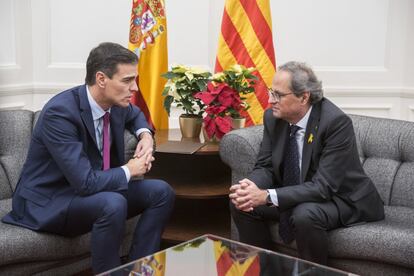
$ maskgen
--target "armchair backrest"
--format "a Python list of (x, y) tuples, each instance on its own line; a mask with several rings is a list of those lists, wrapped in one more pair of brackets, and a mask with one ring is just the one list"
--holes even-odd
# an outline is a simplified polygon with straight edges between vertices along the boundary
[(377, 118), (365, 116), (350, 115), (353, 123), (357, 140), (358, 150), (363, 167), (368, 176), (372, 179), (385, 204), (390, 205), (410, 207), (414, 207), (414, 123), (406, 121)]
[(7, 110), (3, 111), (0, 111), (0, 188), (0, 199), (8, 198), (11, 197), (17, 183), (22, 168), (25, 161), (32, 131), (34, 117), (34, 113), (32, 111), (22, 110)]

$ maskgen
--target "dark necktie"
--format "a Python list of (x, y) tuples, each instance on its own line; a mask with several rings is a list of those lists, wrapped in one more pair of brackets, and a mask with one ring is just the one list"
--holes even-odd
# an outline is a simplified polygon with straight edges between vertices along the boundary
[(107, 111), (103, 117), (103, 170), (108, 170), (110, 167), (110, 148), (109, 129), (110, 113), (108, 112)]
[[(300, 184), (299, 152), (295, 134), (301, 128), (295, 125), (290, 125), (290, 131), (287, 146), (284, 157), (283, 184), (285, 186), (297, 185)], [(282, 239), (285, 243), (291, 243), (294, 239), (294, 234), (290, 223), (290, 219), (292, 211), (291, 209), (285, 211), (280, 213), (279, 234)]]

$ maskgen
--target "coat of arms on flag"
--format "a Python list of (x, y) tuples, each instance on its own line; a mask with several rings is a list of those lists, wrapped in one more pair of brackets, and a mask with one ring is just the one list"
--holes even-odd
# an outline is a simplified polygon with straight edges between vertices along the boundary
[(138, 76), (137, 81), (139, 89), (139, 93), (134, 93), (132, 103), (140, 107), (146, 116), (150, 124), (157, 129), (168, 129), (168, 118), (167, 114), (163, 109), (163, 100), (161, 95), (165, 82), (161, 75), (168, 69), (167, 42), (167, 32), (164, 0), (133, 0), (133, 2), (130, 25), (129, 49), (135, 53), (139, 58), (138, 65)]

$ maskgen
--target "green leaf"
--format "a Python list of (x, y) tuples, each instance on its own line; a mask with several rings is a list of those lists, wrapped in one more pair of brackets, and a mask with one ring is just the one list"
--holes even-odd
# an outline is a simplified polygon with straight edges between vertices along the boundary
[(199, 91), (205, 91), (206, 87), (206, 81), (202, 80), (196, 80), (196, 84), (198, 88)]
[(180, 75), (169, 71), (163, 74), (161, 74), (161, 76), (168, 79), (172, 79), (176, 77), (179, 77)]
[(163, 91), (162, 92), (162, 96), (167, 96), (169, 91), (169, 87), (164, 87)]
[(164, 100), (164, 104), (163, 104), (165, 109), (167, 112), (168, 116), (170, 116), (170, 112), (172, 101), (173, 103), (174, 97), (172, 96), (166, 96)]

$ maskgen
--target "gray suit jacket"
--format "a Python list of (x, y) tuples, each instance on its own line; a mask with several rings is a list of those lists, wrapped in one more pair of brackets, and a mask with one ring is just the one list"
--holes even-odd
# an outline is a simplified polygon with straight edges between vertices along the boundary
[(306, 202), (316, 202), (333, 201), (338, 208), (341, 221), (344, 225), (348, 225), (359, 222), (381, 220), (384, 216), (383, 203), (375, 187), (370, 179), (364, 172), (359, 159), (354, 131), (351, 119), (330, 101), (324, 98), (313, 106), (306, 129), (303, 148), (301, 176), (302, 184), (294, 186), (284, 186), (282, 181), (283, 177), (283, 157), (288, 134), (288, 122), (274, 117), (271, 110), (266, 111), (264, 117), (264, 134), (257, 162), (254, 169), (249, 178), (263, 189), (276, 188), (280, 211), (289, 209)]

